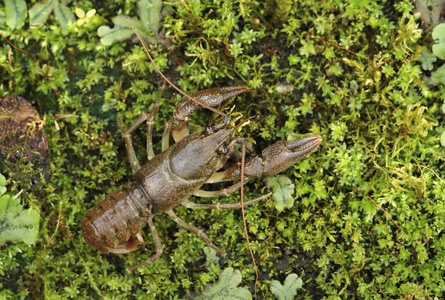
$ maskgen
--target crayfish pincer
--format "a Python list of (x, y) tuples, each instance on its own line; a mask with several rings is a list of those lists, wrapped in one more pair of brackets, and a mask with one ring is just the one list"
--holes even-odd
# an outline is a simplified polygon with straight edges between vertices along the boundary
[[(134, 181), (120, 187), (88, 211), (82, 221), (83, 236), (88, 243), (101, 251), (115, 253), (125, 253), (135, 250), (143, 241), (141, 230), (148, 224), (152, 234), (156, 250), (148, 259), (128, 269), (128, 273), (145, 264), (151, 263), (162, 255), (162, 245), (152, 219), (154, 215), (166, 213), (179, 225), (196, 234), (209, 246), (224, 256), (225, 252), (214, 245), (210, 239), (202, 230), (184, 222), (172, 210), (181, 204), (191, 209), (233, 209), (240, 208), (242, 204), (199, 204), (191, 202), (187, 199), (193, 195), (201, 197), (214, 197), (228, 194), (239, 189), (242, 185), (239, 181), (222, 190), (208, 191), (200, 189), (204, 184), (237, 180), (244, 176), (244, 183), (254, 178), (263, 178), (283, 171), (316, 149), (323, 140), (318, 136), (310, 136), (292, 142), (279, 141), (263, 150), (261, 155), (247, 158), (242, 176), (240, 164), (224, 167), (237, 144), (242, 143), (243, 139), (239, 137), (234, 137), (235, 128), (228, 128), (228, 121), (199, 133), (188, 134), (187, 117), (197, 108), (198, 104), (185, 98), (174, 111), (173, 117), (167, 124), (162, 139), (162, 152), (155, 156), (152, 145), (153, 120), (158, 108), (158, 100), (150, 114), (143, 114), (128, 130), (119, 117), (118, 122), (124, 137), (128, 156), (134, 175)], [(249, 90), (240, 86), (203, 90), (191, 96), (211, 107), (217, 106), (224, 101)], [(147, 146), (148, 162), (141, 167), (134, 151), (131, 134), (145, 120), (148, 125)], [(243, 203), (247, 205), (258, 202), (260, 198)], [(169, 147), (170, 134), (176, 142)]]

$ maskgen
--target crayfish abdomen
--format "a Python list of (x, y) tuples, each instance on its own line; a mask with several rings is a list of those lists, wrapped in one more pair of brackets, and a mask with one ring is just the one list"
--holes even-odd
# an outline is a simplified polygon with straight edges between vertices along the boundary
[(104, 252), (121, 253), (129, 252), (135, 248), (137, 244), (134, 238), (147, 223), (147, 219), (150, 215), (151, 203), (145, 196), (137, 182), (132, 182), (122, 186), (117, 190), (107, 195), (105, 199), (101, 201), (94, 207), (88, 211), (82, 221), (82, 229), (85, 240), (91, 245)]

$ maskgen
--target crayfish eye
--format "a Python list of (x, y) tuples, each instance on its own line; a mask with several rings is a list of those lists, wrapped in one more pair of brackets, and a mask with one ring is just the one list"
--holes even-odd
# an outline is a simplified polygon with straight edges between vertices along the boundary
[(222, 147), (218, 149), (219, 154), (226, 154), (228, 151), (229, 150), (225, 147)]
[(205, 131), (205, 135), (208, 136), (213, 134), (214, 132), (213, 128), (209, 126), (210, 127), (206, 127)]

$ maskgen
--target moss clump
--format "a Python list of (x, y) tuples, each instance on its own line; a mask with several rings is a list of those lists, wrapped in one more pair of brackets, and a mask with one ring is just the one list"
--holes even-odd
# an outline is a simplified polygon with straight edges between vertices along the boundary
[[(151, 47), (152, 54), (163, 72), (186, 92), (217, 86), (247, 84), (252, 90), (251, 94), (234, 100), (235, 110), (246, 116), (256, 116), (243, 130), (243, 135), (255, 141), (257, 152), (276, 140), (308, 133), (321, 135), (324, 141), (320, 150), (286, 172), (296, 188), (295, 202), (292, 208), (277, 213), (271, 199), (246, 209), (250, 238), (262, 279), (256, 288), (263, 298), (273, 298), (265, 279), (283, 281), (287, 273), (299, 273), (305, 291), (299, 291), (300, 298), (420, 298), (444, 297), (445, 213), (444, 151), (438, 140), (445, 128), (441, 102), (445, 93), (443, 85), (432, 87), (426, 84), (418, 56), (433, 42), (418, 27), (411, 1), (388, 2), (382, 1), (291, 1), (286, 18), (277, 23), (267, 1), (195, 1), (163, 2), (173, 10), (165, 16), (161, 28), (174, 45), (169, 48)], [(45, 26), (31, 27), (27, 24), (18, 30), (11, 30), (5, 23), (4, 8), (0, 6), (0, 32), (18, 47), (34, 54), (35, 60), (3, 43), (0, 52), (0, 96), (19, 95), (31, 102), (46, 119), (46, 132), (52, 165), (52, 176), (46, 187), (49, 196), (41, 198), (41, 222), (39, 240), (35, 246), (7, 245), (0, 250), (1, 295), (10, 298), (141, 298), (171, 298), (202, 291), (207, 284), (215, 282), (223, 269), (230, 267), (240, 270), (244, 287), (252, 288), (255, 275), (243, 233), (241, 217), (238, 211), (188, 211), (180, 206), (176, 211), (181, 218), (204, 229), (217, 245), (229, 252), (229, 256), (206, 267), (204, 245), (199, 238), (177, 226), (165, 216), (156, 217), (155, 222), (164, 245), (164, 253), (160, 260), (129, 275), (125, 274), (125, 268), (147, 258), (152, 253), (142, 250), (126, 255), (101, 254), (84, 244), (80, 232), (81, 220), (86, 210), (119, 185), (131, 180), (131, 172), (125, 157), (124, 141), (117, 129), (116, 116), (122, 114), (127, 125), (152, 107), (161, 81), (146, 58), (140, 45), (126, 41), (103, 47), (97, 34), (98, 27), (112, 25), (111, 20), (118, 14), (137, 16), (137, 1), (123, 0), (103, 3), (77, 0), (69, 2), (70, 10), (97, 11), (92, 17), (67, 26), (67, 32), (50, 16)], [(157, 119), (155, 141), (159, 141), (163, 127), (181, 97), (170, 91), (163, 94)], [(193, 114), (192, 123), (200, 127), (220, 121), (206, 110)], [(48, 224), (55, 211), (73, 237), (63, 234)], [(254, 198), (267, 192), (262, 182), (248, 184), (247, 197)], [(140, 159), (144, 158), (145, 133), (137, 130), (136, 138)], [(400, 231), (370, 198), (387, 211), (401, 227)], [(238, 194), (212, 201), (239, 202)], [(146, 236), (146, 249), (154, 249), (150, 236)], [(354, 55), (316, 37), (353, 51)], [(57, 119), (56, 114), (72, 114), (69, 118)]]

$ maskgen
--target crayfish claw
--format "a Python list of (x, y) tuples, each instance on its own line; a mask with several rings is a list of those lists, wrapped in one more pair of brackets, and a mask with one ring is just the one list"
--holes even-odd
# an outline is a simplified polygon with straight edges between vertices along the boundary
[(188, 121), (188, 117), (194, 112), (201, 102), (203, 107), (214, 107), (219, 105), (223, 102), (249, 90), (246, 86), (234, 86), (230, 87), (214, 88), (199, 91), (191, 95), (191, 97), (196, 99), (198, 102), (195, 102), (185, 97), (178, 105), (173, 114), (173, 118), (171, 121), (172, 125), (171, 128), (173, 133), (183, 131), (186, 126)]
[(291, 166), (318, 148), (322, 141), (322, 137), (315, 135), (288, 142), (279, 141), (263, 150), (262, 155), (264, 166), (262, 177), (274, 175), (283, 171)]

